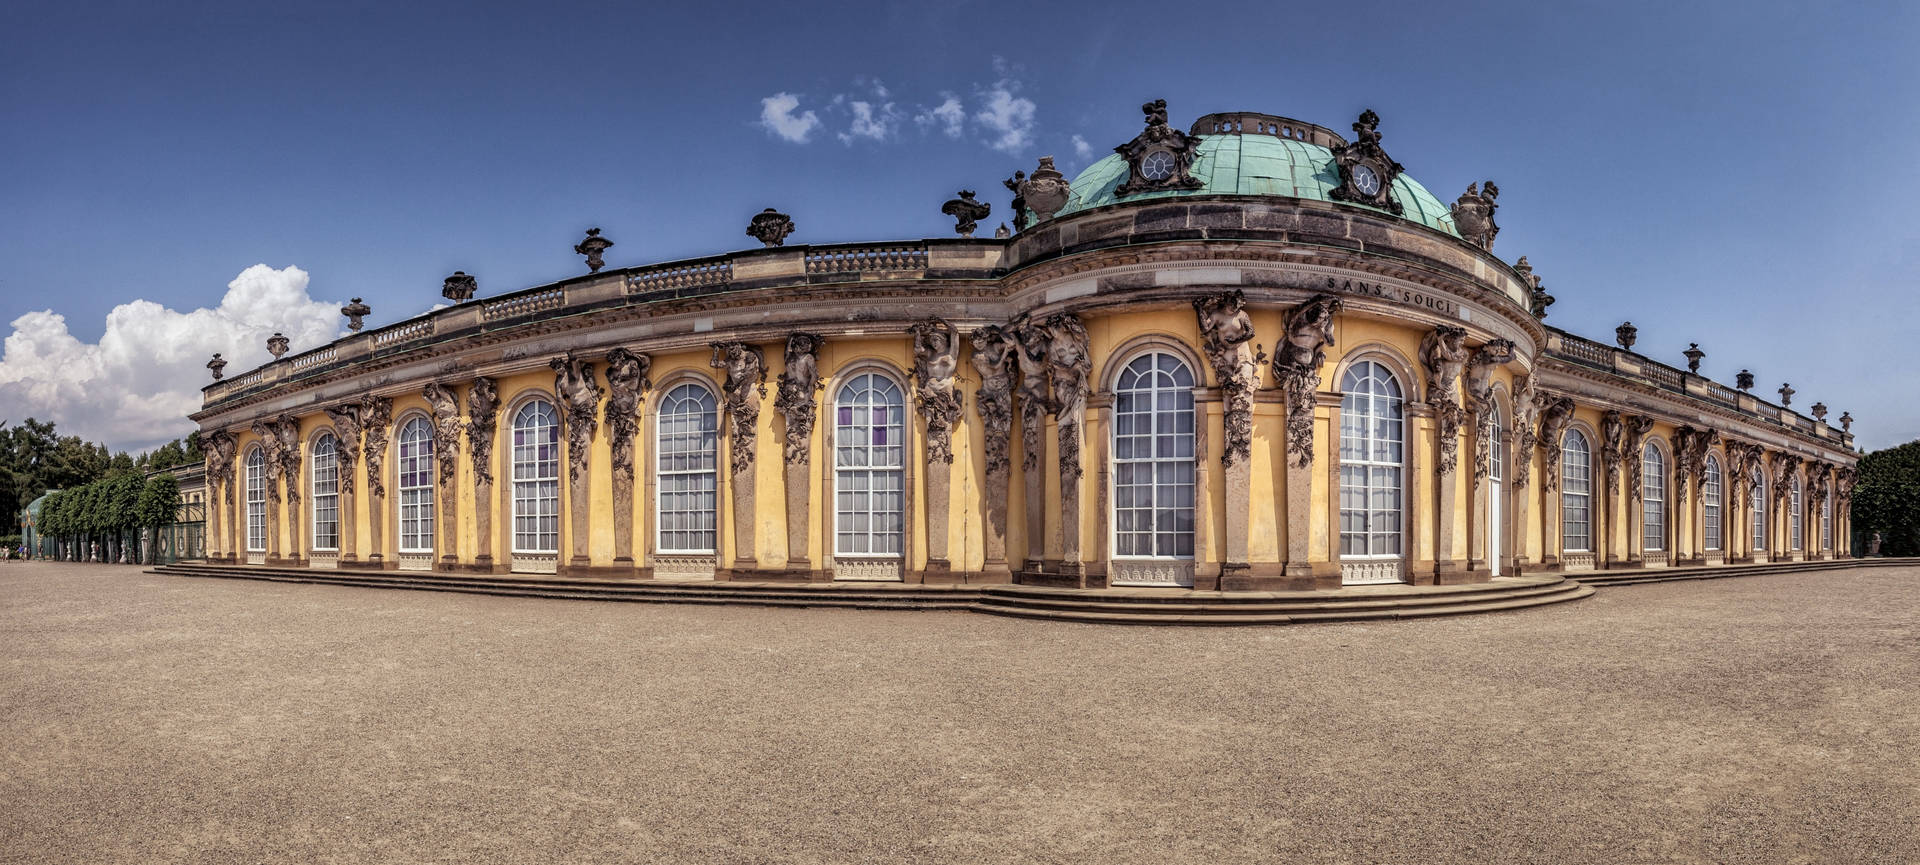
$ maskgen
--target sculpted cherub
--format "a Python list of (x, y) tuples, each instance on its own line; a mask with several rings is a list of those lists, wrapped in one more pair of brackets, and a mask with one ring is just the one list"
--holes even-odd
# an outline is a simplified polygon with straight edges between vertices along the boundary
[(1440, 404), (1457, 405), (1456, 385), (1470, 356), (1465, 344), (1467, 334), (1463, 328), (1440, 324), (1423, 338), (1420, 352), (1423, 363), (1429, 374), (1430, 401)]

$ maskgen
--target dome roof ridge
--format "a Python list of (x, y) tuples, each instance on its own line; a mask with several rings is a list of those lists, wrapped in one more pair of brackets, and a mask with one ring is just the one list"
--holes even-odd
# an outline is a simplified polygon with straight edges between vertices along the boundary
[(1287, 117), (1256, 112), (1220, 112), (1201, 116), (1190, 127), (1189, 134), (1200, 136), (1228, 134), (1237, 135), (1266, 135), (1284, 139), (1309, 143), (1332, 150), (1335, 146), (1344, 146), (1349, 143), (1343, 136), (1322, 126)]

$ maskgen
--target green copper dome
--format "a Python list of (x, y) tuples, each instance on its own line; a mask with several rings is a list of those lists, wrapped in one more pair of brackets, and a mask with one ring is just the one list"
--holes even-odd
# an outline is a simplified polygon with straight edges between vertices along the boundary
[[(1116, 199), (1112, 191), (1128, 177), (1129, 169), (1126, 160), (1116, 152), (1096, 161), (1072, 181), (1070, 199), (1055, 217), (1112, 204), (1181, 196), (1208, 195), (1279, 196), (1331, 202), (1327, 192), (1340, 184), (1331, 151), (1317, 144), (1261, 134), (1206, 134), (1198, 146), (1191, 175), (1204, 181), (1203, 188), (1139, 193)], [(1401, 217), (1457, 237), (1448, 206), (1431, 195), (1426, 188), (1403, 173), (1392, 182), (1395, 197), (1405, 209)]]

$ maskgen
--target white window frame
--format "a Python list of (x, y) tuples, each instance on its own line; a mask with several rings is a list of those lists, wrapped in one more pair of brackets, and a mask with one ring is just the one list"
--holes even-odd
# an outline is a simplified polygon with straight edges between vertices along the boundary
[(1797, 475), (1792, 478), (1790, 489), (1789, 538), (1791, 545), (1790, 550), (1799, 551), (1804, 548), (1803, 525), (1803, 501), (1801, 481)]
[(1710, 454), (1707, 458), (1703, 469), (1701, 494), (1703, 515), (1703, 549), (1710, 551), (1721, 551), (1723, 538), (1723, 506), (1722, 501), (1724, 477), (1720, 464), (1716, 457)]
[[(905, 511), (906, 407), (904, 387), (891, 376), (876, 369), (861, 369), (851, 374), (836, 390), (831, 421), (835, 424), (834, 455), (835, 486), (834, 517), (834, 549), (836, 558), (903, 559), (907, 524)], [(866, 394), (891, 391), (896, 400), (885, 404), (849, 403), (849, 396), (863, 400)], [(900, 506), (897, 511), (875, 509), (876, 493), (892, 493)], [(888, 408), (898, 419), (897, 423), (872, 424), (874, 408)], [(876, 519), (892, 516), (897, 526), (888, 532), (875, 528)], [(881, 426), (889, 431), (886, 444), (874, 444), (872, 432)], [(860, 517), (866, 528), (843, 528), (852, 517)], [(862, 537), (865, 550), (849, 549), (849, 540)], [(848, 508), (855, 497), (863, 497), (864, 508)], [(875, 490), (875, 481), (892, 484), (892, 489)], [(876, 550), (876, 541), (888, 541), (877, 546), (894, 546), (894, 550)], [(884, 382), (887, 388), (877, 388), (873, 382)], [(844, 411), (849, 422), (841, 422)]]
[[(1115, 560), (1159, 560), (1192, 561), (1196, 547), (1194, 528), (1197, 487), (1196, 447), (1195, 372), (1185, 359), (1169, 351), (1155, 349), (1139, 353), (1119, 369), (1113, 388), (1110, 494), (1113, 503), (1109, 533)], [(1122, 484), (1122, 476), (1143, 467), (1152, 477), (1145, 484)], [(1148, 432), (1122, 435), (1123, 417), (1129, 422), (1145, 421)], [(1122, 522), (1144, 516), (1152, 526), (1144, 530), (1123, 530)], [(1122, 412), (1124, 399), (1146, 398), (1145, 411)], [(1122, 451), (1144, 445), (1152, 452), (1145, 456), (1121, 456)], [(1143, 539), (1152, 552), (1121, 552), (1137, 548)], [(1140, 386), (1122, 387), (1131, 373)], [(1171, 398), (1173, 407), (1161, 409), (1162, 396)], [(1160, 531), (1161, 520), (1171, 520), (1171, 531)], [(1175, 364), (1172, 369), (1162, 369), (1161, 357)], [(1169, 445), (1170, 455), (1160, 456), (1162, 445)], [(1143, 507), (1137, 498), (1143, 491), (1147, 499)], [(1180, 505), (1182, 487), (1185, 491), (1186, 505)], [(1145, 361), (1144, 371), (1133, 368)]]
[[(424, 417), (416, 416), (404, 422), (396, 439), (396, 487), (399, 503), (396, 511), (399, 529), (396, 534), (399, 553), (432, 553), (434, 549), (436, 515), (434, 493), (435, 454), (431, 423)], [(409, 479), (424, 482), (408, 485)]]
[(264, 552), (266, 548), (266, 501), (264, 481), (265, 464), (264, 451), (256, 445), (249, 449), (244, 460), (247, 527), (246, 547), (248, 552)]
[[(560, 530), (559, 415), (553, 403), (544, 399), (532, 399), (516, 409), (510, 422), (510, 471), (512, 506), (511, 553), (558, 555)], [(547, 434), (546, 459), (541, 458), (542, 441), (522, 444), (523, 431), (529, 439), (543, 432)]]
[[(1388, 364), (1376, 359), (1361, 359), (1351, 364), (1343, 373), (1340, 442), (1340, 503), (1339, 561), (1375, 561), (1404, 560), (1406, 556), (1406, 448), (1406, 387)], [(1385, 392), (1358, 388), (1371, 380), (1385, 384)], [(1356, 540), (1363, 551), (1349, 552)], [(1389, 528), (1378, 528), (1390, 517)], [(1357, 494), (1357, 506), (1350, 506)], [(1379, 501), (1385, 494), (1391, 501)]]
[[(705, 384), (689, 381), (674, 385), (661, 400), (655, 423), (655, 527), (657, 552), (678, 555), (716, 555), (719, 536), (718, 510), (719, 406), (715, 392)], [(704, 493), (712, 505), (704, 509), (672, 506), (671, 494), (696, 499)], [(675, 534), (682, 539), (704, 533), (710, 541), (705, 547), (676, 546), (667, 542)], [(691, 434), (710, 441), (705, 447), (677, 447)], [(705, 526), (688, 525), (670, 526), (672, 516), (686, 517)], [(674, 468), (677, 458), (690, 458), (693, 468)], [(679, 427), (689, 417), (699, 425), (690, 431)], [(698, 411), (680, 410), (691, 401)], [(687, 488), (669, 489), (684, 484)]]
[[(1579, 430), (1569, 429), (1563, 436), (1560, 455), (1562, 476), (1560, 518), (1562, 522), (1562, 551), (1570, 553), (1593, 553), (1592, 462), (1591, 446), (1585, 434)], [(1570, 514), (1577, 508), (1582, 516), (1577, 524)], [(1575, 526), (1582, 543), (1578, 545), (1573, 544)], [(1579, 446), (1577, 450), (1569, 446), (1577, 440)], [(1576, 480), (1580, 489), (1574, 491)]]
[(314, 440), (310, 462), (310, 471), (312, 496), (311, 535), (314, 551), (338, 552), (340, 543), (338, 442), (334, 435), (326, 432)]
[(1763, 552), (1767, 550), (1768, 532), (1767, 480), (1763, 471), (1757, 465), (1753, 470), (1753, 493), (1751, 506), (1752, 518), (1752, 552)]
[(1642, 550), (1648, 552), (1660, 552), (1666, 549), (1667, 510), (1666, 505), (1667, 476), (1665, 455), (1658, 446), (1650, 442), (1644, 446), (1642, 458)]
[(1830, 492), (1822, 501), (1821, 526), (1821, 551), (1832, 551), (1832, 497)]

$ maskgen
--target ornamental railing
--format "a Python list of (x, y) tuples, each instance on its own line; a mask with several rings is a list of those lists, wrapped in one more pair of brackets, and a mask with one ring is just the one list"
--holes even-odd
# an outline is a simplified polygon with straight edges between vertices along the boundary
[(730, 260), (722, 258), (646, 268), (632, 273), (626, 279), (626, 289), (629, 294), (644, 294), (658, 291), (723, 286), (732, 281), (732, 264)]
[(810, 275), (879, 272), (886, 273), (924, 271), (928, 265), (928, 251), (924, 245), (870, 245), (853, 247), (818, 248), (808, 251), (805, 257), (806, 273)]
[(1670, 367), (1654, 364), (1641, 364), (1641, 373), (1649, 380), (1662, 386), (1675, 390), (1684, 390), (1684, 383), (1679, 371)]
[(1706, 389), (1709, 397), (1714, 400), (1730, 406), (1737, 406), (1739, 402), (1738, 393), (1732, 389), (1714, 382), (1707, 382)]
[(337, 355), (336, 349), (330, 346), (329, 347), (306, 353), (291, 359), (290, 364), (292, 370), (299, 371), (334, 360)]
[(1614, 366), (1614, 350), (1602, 344), (1570, 335), (1566, 335), (1561, 338), (1561, 352), (1569, 358), (1610, 369)]
[(383, 348), (408, 342), (417, 339), (421, 339), (431, 335), (434, 329), (434, 319), (428, 318), (390, 327), (377, 332), (373, 336), (374, 346)]
[(482, 308), (482, 320), (490, 322), (563, 307), (567, 301), (564, 288), (551, 288), (485, 303)]

